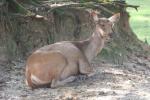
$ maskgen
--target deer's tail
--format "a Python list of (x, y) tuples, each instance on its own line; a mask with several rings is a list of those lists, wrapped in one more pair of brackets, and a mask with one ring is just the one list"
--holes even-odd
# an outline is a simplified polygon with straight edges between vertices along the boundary
[(25, 72), (26, 79), (26, 84), (32, 89), (36, 88), (35, 87), (35, 86), (32, 82), (31, 77), (31, 73), (29, 69), (28, 70), (28, 66), (26, 66), (26, 74)]

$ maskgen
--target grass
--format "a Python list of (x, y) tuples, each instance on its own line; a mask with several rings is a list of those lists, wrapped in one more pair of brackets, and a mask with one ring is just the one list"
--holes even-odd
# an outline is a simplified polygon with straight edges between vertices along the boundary
[(130, 14), (131, 18), (130, 16), (130, 23), (133, 30), (136, 34), (139, 39), (143, 41), (147, 40), (147, 41), (150, 45), (150, 1), (148, 0), (126, 0), (128, 4), (134, 5), (138, 5), (141, 6), (137, 9), (139, 10), (137, 11), (133, 8), (129, 8), (127, 9)]

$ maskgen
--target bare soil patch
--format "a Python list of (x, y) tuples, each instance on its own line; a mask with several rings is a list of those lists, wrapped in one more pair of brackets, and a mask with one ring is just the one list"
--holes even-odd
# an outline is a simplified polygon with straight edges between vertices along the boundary
[(144, 59), (146, 58), (131, 57), (133, 58), (129, 60), (131, 61), (126, 62), (125, 61), (123, 65), (118, 65), (100, 61), (101, 60), (94, 60), (92, 63), (92, 67), (93, 65), (95, 71), (95, 75), (87, 79), (83, 80), (77, 79), (79, 80), (74, 81), (73, 83), (67, 84), (65, 86), (54, 89), (48, 88), (42, 88), (33, 90), (33, 91), (28, 88), (25, 84), (24, 79), (25, 79), (24, 72), (24, 62), (13, 62), (10, 67), (7, 67), (3, 65), (0, 66), (0, 99), (3, 100), (61, 100), (93, 100), (149, 100), (150, 96), (150, 59), (148, 58)]

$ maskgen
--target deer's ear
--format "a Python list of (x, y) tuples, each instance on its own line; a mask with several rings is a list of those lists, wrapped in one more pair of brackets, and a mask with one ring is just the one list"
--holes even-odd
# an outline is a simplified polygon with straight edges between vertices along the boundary
[(116, 13), (118, 14), (115, 14), (109, 18), (109, 22), (110, 21), (113, 23), (117, 23), (119, 21), (120, 17), (120, 13)]
[(94, 21), (98, 21), (99, 17), (98, 19), (98, 12), (97, 11), (93, 11), (90, 13), (94, 20)]

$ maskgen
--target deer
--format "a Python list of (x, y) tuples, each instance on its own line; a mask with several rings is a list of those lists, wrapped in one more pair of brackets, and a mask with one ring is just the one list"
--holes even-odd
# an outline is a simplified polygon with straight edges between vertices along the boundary
[(104, 46), (104, 45), (107, 40), (113, 33), (113, 28), (114, 24), (118, 22), (120, 18), (120, 13), (115, 14), (108, 18), (99, 18), (97, 13), (94, 11), (89, 14), (93, 17), (94, 24), (95, 22), (95, 27), (92, 36), (91, 36), (87, 39), (80, 41), (65, 41), (57, 42), (53, 44), (47, 45), (38, 49), (31, 54), (27, 59), (25, 73), (26, 79), (26, 83), (31, 89), (35, 89), (35, 88), (47, 86), (51, 88), (56, 88), (58, 87), (74, 81), (78, 75), (84, 75), (88, 77), (90, 77), (94, 75), (94, 73), (93, 69), (90, 64), (93, 58), (97, 56), (101, 51)]

